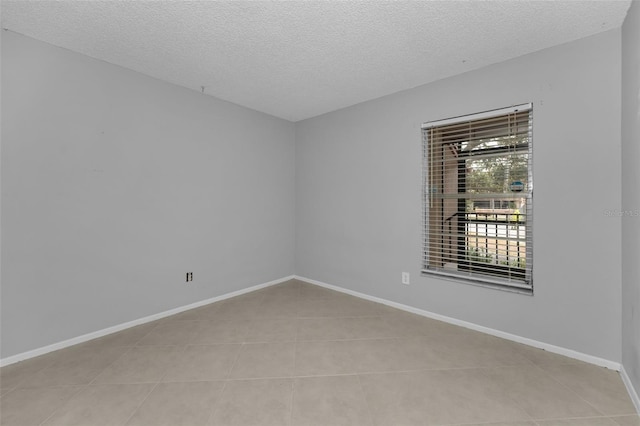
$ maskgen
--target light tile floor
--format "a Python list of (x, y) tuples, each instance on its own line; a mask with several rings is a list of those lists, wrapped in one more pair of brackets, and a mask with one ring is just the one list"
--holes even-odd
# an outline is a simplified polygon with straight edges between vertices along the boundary
[(411, 314), (298, 281), (289, 282), (202, 307), (0, 369), (0, 424), (5, 425), (155, 425), (385, 425), (640, 426), (638, 417), (618, 373), (530, 347)]

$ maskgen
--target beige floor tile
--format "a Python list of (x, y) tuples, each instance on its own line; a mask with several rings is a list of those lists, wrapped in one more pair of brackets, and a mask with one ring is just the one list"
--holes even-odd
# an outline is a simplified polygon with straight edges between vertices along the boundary
[[(423, 424), (518, 426), (578, 426), (597, 425), (640, 426), (629, 397), (618, 373), (575, 360), (316, 286), (294, 280), (195, 309), (0, 369), (0, 396), (2, 424), (40, 422), (46, 419), (58, 424), (120, 424), (129, 419), (131, 424), (201, 424), (212, 412), (211, 424), (288, 424), (293, 419), (293, 424), (369, 424), (373, 421), (380, 425)], [(65, 391), (79, 387), (89, 391), (66, 397)], [(156, 389), (146, 400), (143, 392)], [(295, 394), (299, 404), (291, 404)], [(224, 400), (219, 411), (214, 408)]]
[(165, 374), (168, 367), (172, 365), (180, 359), (184, 348), (180, 346), (137, 346), (129, 348), (130, 350), (109, 366), (96, 378), (93, 383), (148, 383), (159, 382)]
[(253, 319), (256, 319), (258, 310), (262, 300), (251, 300), (247, 301), (243, 300), (237, 300), (234, 298), (220, 302), (214, 319), (221, 320)]
[(299, 294), (301, 298), (308, 299), (334, 299), (344, 297), (349, 295), (332, 290), (322, 287), (311, 284), (302, 283), (299, 288)]
[(196, 333), (192, 334), (190, 341), (191, 344), (209, 344), (232, 343), (240, 343), (244, 342), (245, 338), (248, 333), (251, 322), (245, 319), (238, 319), (234, 320), (217, 320), (201, 321), (200, 326)]
[(536, 348), (522, 344), (512, 343), (516, 348), (516, 350), (533, 363), (537, 365), (553, 365), (560, 364), (558, 365), (571, 364), (587, 364), (582, 361), (551, 352), (542, 349)]
[(404, 338), (400, 339), (378, 339), (354, 341), (352, 353), (357, 371), (363, 373), (401, 371), (446, 368), (449, 364), (449, 360), (435, 351), (425, 338)]
[(483, 373), (475, 368), (467, 370), (450, 370), (362, 375), (361, 380), (373, 418), (379, 425), (392, 424), (396, 418), (402, 424), (425, 424), (429, 425), (495, 422), (515, 422), (531, 420), (524, 410), (519, 408), (504, 389), (487, 381)]
[(268, 294), (269, 289), (273, 287), (274, 286), (270, 286), (261, 289), (255, 290), (246, 294), (252, 294), (258, 299), (254, 300), (261, 303)]
[(65, 385), (79, 385), (88, 384), (106, 368), (129, 350), (129, 347), (112, 347), (97, 347), (89, 348), (85, 347), (81, 348), (73, 347), (55, 353), (55, 361), (49, 366), (28, 377), (19, 384), (19, 387), (39, 387)]
[(555, 380), (549, 375), (536, 366), (504, 367), (484, 370), (490, 382), (504, 388), (517, 403), (521, 407), (534, 419), (543, 419), (602, 416), (599, 412), (569, 388)]
[(290, 424), (291, 416), (293, 381), (289, 379), (268, 379), (266, 380), (233, 380), (226, 383), (223, 394), (212, 415), (210, 425), (231, 426), (248, 426), (252, 425), (261, 426), (284, 426)]
[(0, 424), (4, 426), (23, 426), (38, 425), (44, 421), (76, 393), (80, 391), (82, 387), (70, 386), (66, 387), (33, 388), (27, 389), (16, 389), (5, 395), (0, 398)]
[(284, 341), (295, 341), (297, 336), (297, 330), (298, 326), (297, 319), (285, 318), (263, 318), (265, 319), (251, 320), (249, 324), (248, 331), (245, 337), (245, 342), (261, 342)]
[(295, 380), (293, 400), (293, 424), (298, 426), (309, 425), (334, 426), (347, 425), (352, 426), (371, 425), (372, 421), (358, 376), (330, 376), (325, 377), (299, 378)]
[(378, 316), (379, 317), (366, 317), (344, 318), (344, 326), (348, 332), (349, 338), (356, 339), (370, 339), (395, 338), (399, 337), (395, 329), (382, 317)]
[(382, 309), (380, 304), (373, 302), (349, 296), (350, 297), (337, 300), (333, 302), (333, 306), (337, 311), (339, 316), (352, 317), (363, 317), (377, 316), (381, 315)]
[(620, 416), (612, 417), (611, 419), (619, 425), (624, 426), (640, 426), (640, 415), (632, 415), (628, 416)]
[(532, 362), (522, 355), (514, 343), (492, 336), (465, 329), (458, 329), (451, 333), (439, 333), (426, 336), (427, 341), (443, 358), (447, 359), (449, 368), (468, 368), (491, 367), (525, 365), (532, 365)]
[(304, 299), (300, 300), (298, 310), (298, 317), (303, 318), (330, 317), (350, 317), (373, 316), (380, 316), (382, 311), (379, 304), (349, 296), (341, 296), (330, 299)]
[(249, 292), (232, 298), (226, 299), (220, 302), (221, 303), (247, 304), (260, 303), (264, 300), (265, 294), (259, 291), (252, 291), (254, 292)]
[[(24, 380), (29, 376), (38, 372), (39, 370), (31, 371), (26, 368), (22, 368), (16, 364), (7, 366), (0, 368), (0, 391), (6, 392), (8, 390), (15, 388), (20, 382)], [(45, 366), (41, 366), (40, 370), (45, 368)]]
[(272, 342), (268, 343), (256, 343), (244, 344), (229, 376), (231, 378), (256, 378), (279, 377), (291, 377), (294, 372), (295, 342)]
[(218, 308), (220, 302), (210, 304), (196, 308), (179, 313), (167, 318), (166, 320), (175, 321), (193, 321), (210, 320), (216, 317)]
[(361, 375), (360, 379), (366, 400), (370, 409), (374, 424), (384, 426), (389, 425), (416, 426), (425, 424), (425, 408), (422, 400), (426, 397), (424, 389), (425, 385), (421, 377), (413, 374), (401, 373), (388, 373), (372, 375)]
[(264, 295), (263, 301), (270, 299), (285, 299), (283, 298), (295, 299), (299, 297), (300, 291), (301, 286), (299, 282), (290, 281), (290, 282), (279, 284), (260, 290), (260, 293)]
[(284, 299), (274, 300), (270, 299), (262, 302), (256, 307), (255, 316), (257, 318), (296, 318), (298, 314), (298, 302), (294, 299)]
[(636, 414), (635, 409), (618, 372), (587, 364), (569, 364), (565, 365), (545, 365), (541, 367), (557, 380), (566, 385), (604, 414), (609, 416), (631, 414)]
[(311, 376), (341, 374), (352, 374), (357, 372), (357, 367), (354, 361), (353, 355), (354, 349), (354, 341), (307, 341), (296, 343), (295, 372), (295, 376)]
[(161, 323), (136, 343), (137, 346), (160, 345), (164, 346), (171, 345), (185, 345), (192, 341), (194, 336), (199, 330), (202, 324), (202, 321), (172, 321), (168, 320)]
[(242, 345), (240, 344), (221, 344), (217, 345), (188, 345), (181, 354), (179, 358), (166, 368), (166, 373), (162, 381), (169, 382), (196, 381), (207, 381), (223, 379), (227, 378), (237, 358)]
[(542, 421), (537, 421), (539, 426), (618, 426), (613, 420), (603, 417), (597, 417), (595, 418), (585, 418), (563, 419), (558, 419)]
[(298, 322), (298, 328), (297, 339), (303, 341), (310, 340), (337, 340), (348, 339), (352, 337), (352, 333), (347, 329), (346, 324), (347, 318), (300, 318)]
[(513, 422), (531, 419), (526, 412), (514, 403), (508, 390), (498, 385), (487, 383), (486, 377), (482, 372), (475, 369), (469, 370), (449, 370), (424, 372), (420, 376), (433, 387), (429, 388), (436, 393), (437, 397), (429, 401), (426, 408), (427, 418), (427, 424), (435, 424), (449, 422), (453, 423), (482, 422)]
[(512, 422), (498, 422), (484, 423), (466, 424), (463, 426), (537, 426), (536, 422), (530, 421), (516, 421)]
[(124, 425), (131, 416), (151, 391), (155, 385), (151, 384), (112, 384), (108, 385), (89, 385), (76, 394), (58, 409), (43, 425), (78, 426)]
[(281, 303), (290, 304), (294, 304), (297, 311), (297, 303), (301, 300), (297, 293), (293, 291), (280, 291), (266, 294), (264, 298), (261, 303), (268, 304)]
[(133, 346), (158, 325), (157, 323), (150, 323), (148, 324), (144, 324), (124, 330), (114, 333), (83, 343), (82, 346), (91, 347), (125, 346)]
[(206, 426), (215, 405), (221, 395), (224, 382), (184, 382), (182, 383), (162, 383), (156, 386), (128, 422), (126, 426)]
[(466, 332), (462, 328), (414, 314), (402, 311), (383, 305), (380, 309), (386, 322), (395, 331), (397, 337), (435, 336), (448, 333), (453, 333)]
[(339, 317), (344, 315), (340, 308), (336, 305), (334, 301), (325, 299), (303, 299), (298, 302), (298, 317), (301, 318), (334, 317)]
[(0, 368), (0, 389), (11, 389), (17, 386), (28, 377), (38, 372), (51, 365), (56, 360), (47, 353), (46, 355), (37, 357), (16, 363)]

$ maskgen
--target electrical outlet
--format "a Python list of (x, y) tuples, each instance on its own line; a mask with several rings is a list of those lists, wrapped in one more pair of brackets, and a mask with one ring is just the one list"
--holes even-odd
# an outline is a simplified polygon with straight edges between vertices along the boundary
[(187, 272), (186, 275), (186, 282), (192, 282), (193, 280), (193, 273), (191, 272)]
[(402, 272), (402, 276), (401, 280), (402, 284), (409, 285), (410, 285), (410, 273), (406, 272)]

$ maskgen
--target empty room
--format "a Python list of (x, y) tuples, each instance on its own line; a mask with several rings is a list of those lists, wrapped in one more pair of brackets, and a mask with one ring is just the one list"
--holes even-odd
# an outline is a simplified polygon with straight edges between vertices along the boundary
[(640, 0), (476, 1), (0, 1), (1, 145), (0, 425), (145, 425), (150, 426), (347, 425), (640, 426)]

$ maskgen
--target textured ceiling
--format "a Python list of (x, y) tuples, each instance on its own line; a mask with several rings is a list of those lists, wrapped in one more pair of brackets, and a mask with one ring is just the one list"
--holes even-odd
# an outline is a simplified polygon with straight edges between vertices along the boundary
[(293, 121), (304, 119), (562, 43), (621, 26), (631, 1), (398, 1), (261, 1), (162, 1), (158, 2), (134, 1), (1, 1), (2, 27), (28, 36), (195, 90), (248, 107)]

